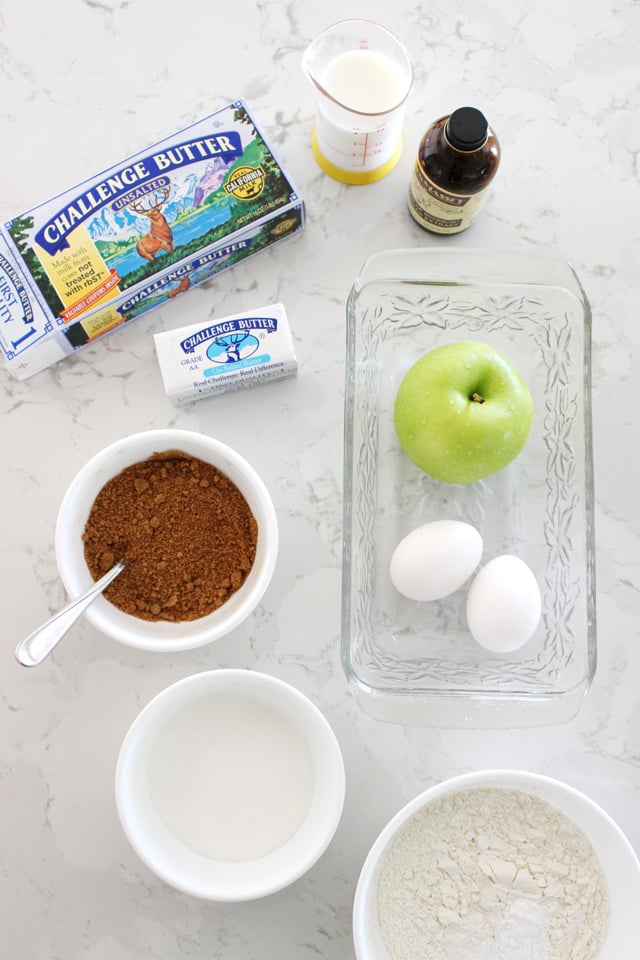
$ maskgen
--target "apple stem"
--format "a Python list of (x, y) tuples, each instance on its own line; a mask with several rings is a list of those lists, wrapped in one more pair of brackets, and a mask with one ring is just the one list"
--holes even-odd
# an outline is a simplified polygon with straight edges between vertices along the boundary
[(485, 402), (484, 398), (479, 394), (475, 392), (471, 395), (470, 399), (473, 401), (481, 404)]

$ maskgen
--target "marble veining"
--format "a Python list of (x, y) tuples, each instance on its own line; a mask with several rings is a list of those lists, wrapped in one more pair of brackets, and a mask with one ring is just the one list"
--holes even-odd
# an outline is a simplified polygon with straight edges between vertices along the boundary
[[(0, 676), (0, 915), (5, 953), (17, 960), (351, 960), (351, 909), (357, 876), (368, 849), (389, 816), (421, 790), (451, 775), (487, 767), (527, 768), (561, 778), (592, 796), (614, 817), (640, 855), (640, 749), (640, 459), (636, 457), (640, 263), (640, 4), (635, 0), (451, 0), (307, 4), (301, 0), (239, 0), (223, 7), (201, 1), (166, 8), (148, 0), (72, 0), (61, 6), (0, 1), (0, 214), (5, 220), (240, 96), (248, 101), (307, 203), (307, 229), (29, 380), (18, 382), (0, 367), (3, 529), (0, 563), (4, 622)], [(545, 248), (572, 262), (593, 308), (593, 382), (599, 651), (597, 675), (577, 717), (560, 727), (474, 732), (371, 722), (359, 711), (347, 687), (339, 658), (345, 305), (349, 289), (368, 255), (387, 248), (440, 245), (501, 249)], [(198, 902), (165, 886), (138, 861), (120, 829), (113, 797), (114, 765), (123, 736), (139, 710), (156, 692), (191, 672), (225, 666), (258, 668), (294, 683), (322, 708), (340, 740), (347, 771), (346, 809), (334, 840), (320, 861), (293, 886), (260, 902), (232, 905)], [(232, 444), (254, 464), (273, 492), (282, 542), (276, 574), (261, 606), (247, 623), (213, 646), (160, 658), (119, 646), (82, 621), (43, 666), (27, 672), (12, 659), (16, 643), (65, 601), (52, 550), (56, 511), (70, 478), (94, 452), (127, 432), (170, 426), (199, 430)], [(405, 41), (415, 66), (400, 163), (383, 181), (351, 188), (321, 174), (310, 151), (314, 101), (301, 70), (301, 53), (320, 29), (348, 15), (379, 20)], [(286, 306), (300, 365), (297, 378), (175, 409), (164, 396), (152, 333), (279, 300)], [(483, 109), (500, 136), (504, 157), (488, 202), (469, 232), (443, 241), (423, 231), (407, 213), (406, 196), (417, 144), (429, 122), (466, 102)]]

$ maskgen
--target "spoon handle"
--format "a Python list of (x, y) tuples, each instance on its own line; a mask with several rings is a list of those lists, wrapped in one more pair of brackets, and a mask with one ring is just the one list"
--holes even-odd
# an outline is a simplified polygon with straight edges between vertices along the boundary
[(69, 629), (93, 601), (115, 578), (124, 568), (124, 561), (119, 561), (100, 579), (93, 584), (85, 593), (71, 602), (19, 643), (15, 652), (16, 660), (25, 667), (32, 667), (38, 665), (48, 656)]

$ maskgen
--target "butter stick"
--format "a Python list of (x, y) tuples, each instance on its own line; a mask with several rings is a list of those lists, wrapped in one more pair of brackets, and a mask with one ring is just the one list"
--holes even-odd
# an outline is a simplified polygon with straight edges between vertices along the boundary
[(173, 404), (180, 406), (196, 400), (234, 390), (255, 386), (268, 381), (292, 376), (297, 373), (297, 360), (284, 306), (279, 303), (216, 319), (204, 324), (195, 324), (153, 335), (166, 394)]

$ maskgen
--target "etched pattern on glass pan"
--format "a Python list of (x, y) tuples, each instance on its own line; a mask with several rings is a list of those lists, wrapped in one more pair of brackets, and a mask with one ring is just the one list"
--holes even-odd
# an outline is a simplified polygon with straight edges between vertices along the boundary
[[(349, 298), (345, 408), (345, 486), (342, 657), (347, 677), (373, 713), (402, 721), (402, 705), (412, 699), (422, 706), (433, 696), (443, 710), (457, 697), (473, 720), (474, 702), (486, 710), (526, 706), (511, 722), (545, 722), (545, 709), (552, 722), (576, 712), (595, 670), (595, 605), (590, 400), (590, 317), (586, 301), (572, 271), (563, 264), (539, 262), (540, 278), (513, 254), (508, 258), (504, 279), (481, 275), (488, 255), (425, 250), (391, 252), (379, 279), (375, 259), (369, 261)], [(535, 411), (531, 434), (520, 457), (499, 473), (470, 485), (446, 485), (423, 474), (400, 450), (393, 425), (393, 401), (403, 374), (420, 355), (443, 343), (472, 338), (496, 347), (517, 366), (531, 388)], [(465, 606), (468, 584), (449, 598), (422, 604), (402, 598), (389, 582), (388, 565), (393, 547), (412, 528), (435, 519), (461, 519), (476, 525), (484, 539), (483, 564), (501, 553), (515, 553), (532, 567), (543, 597), (543, 617), (534, 638), (516, 653), (501, 656), (479, 648), (466, 627)], [(447, 279), (459, 269), (463, 279)]]

